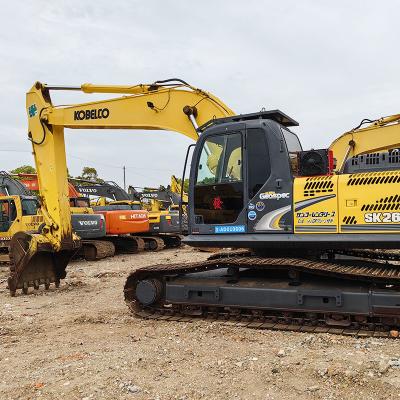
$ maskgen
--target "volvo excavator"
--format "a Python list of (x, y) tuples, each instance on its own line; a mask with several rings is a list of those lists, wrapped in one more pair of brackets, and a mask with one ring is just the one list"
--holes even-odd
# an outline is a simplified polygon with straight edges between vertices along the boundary
[[(48, 86), (37, 82), (27, 94), (28, 136), (32, 143), (40, 186), (44, 193), (43, 212), (47, 218), (41, 233), (14, 235), (11, 246), (16, 263), (8, 281), (11, 293), (22, 287), (27, 270), (41, 279), (59, 280), (64, 276), (70, 255), (80, 243), (72, 233), (70, 224), (65, 161), (64, 128), (160, 129), (178, 132), (195, 140), (190, 172), (188, 245), (197, 247), (244, 248), (249, 250), (238, 252), (222, 252), (203, 262), (155, 265), (138, 269), (128, 276), (124, 289), (125, 300), (132, 312), (141, 317), (177, 320), (201, 317), (232, 319), (245, 326), (354, 334), (360, 332), (385, 336), (400, 325), (400, 269), (396, 264), (400, 257), (397, 251), (400, 247), (400, 154), (399, 115), (378, 119), (343, 134), (326, 149), (303, 151), (297, 135), (289, 129), (299, 124), (279, 110), (237, 115), (215, 96), (180, 81), (166, 80), (147, 85), (123, 86), (98, 86), (87, 84), (77, 87)], [(59, 107), (51, 104), (50, 91), (63, 89), (95, 93), (119, 93), (124, 95), (116, 99)], [(182, 183), (185, 177), (187, 154)], [(42, 268), (36, 268), (40, 259)]]
[[(153, 250), (159, 242), (150, 238), (147, 243), (142, 237), (136, 236), (143, 232), (148, 232), (149, 228), (149, 220), (147, 211), (141, 210), (140, 203), (136, 202), (140, 207), (112, 206), (101, 207), (101, 206), (92, 207), (90, 203), (90, 199), (79, 192), (71, 182), (77, 180), (74, 178), (69, 178), (68, 187), (70, 204), (72, 216), (72, 227), (75, 233), (77, 233), (81, 239), (81, 247), (76, 256), (83, 256), (88, 260), (92, 261), (112, 256), (116, 253), (123, 254), (132, 254), (147, 249)], [(40, 194), (38, 180), (36, 174), (18, 174), (24, 185)], [(92, 221), (85, 221), (85, 216), (90, 217)], [(97, 226), (102, 229), (99, 233)], [(92, 220), (100, 222), (96, 224)]]

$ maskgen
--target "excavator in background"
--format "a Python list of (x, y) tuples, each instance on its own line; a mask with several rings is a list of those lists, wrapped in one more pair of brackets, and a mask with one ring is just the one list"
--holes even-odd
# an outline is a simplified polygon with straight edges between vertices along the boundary
[[(154, 206), (158, 209), (163, 210), (171, 209), (178, 210), (181, 203), (187, 204), (188, 198), (187, 193), (183, 192), (181, 200), (181, 186), (178, 182), (178, 180), (173, 174), (171, 177), (171, 183), (166, 188), (162, 186), (158, 188), (145, 188), (140, 191), (136, 191), (137, 187), (129, 185), (128, 190), (128, 194), (134, 198), (139, 199), (142, 203), (148, 200), (150, 211)], [(153, 207), (153, 201), (155, 204)]]
[[(125, 299), (132, 312), (141, 317), (177, 320), (195, 317), (229, 318), (254, 327), (357, 333), (361, 331), (378, 336), (388, 336), (390, 330), (400, 327), (400, 268), (392, 261), (400, 261), (400, 197), (399, 115), (383, 118), (343, 134), (327, 148), (304, 151), (297, 136), (290, 128), (299, 124), (278, 109), (237, 116), (215, 96), (177, 80), (167, 80), (148, 85), (59, 87), (36, 83), (27, 94), (29, 137), (33, 146), (41, 190), (45, 189), (43, 206), (48, 217), (41, 234), (15, 234), (11, 244), (15, 265), (9, 279), (10, 292), (14, 292), (26, 282), (26, 274), (34, 274), (39, 279), (61, 279), (71, 253), (79, 244), (71, 231), (68, 202), (64, 200), (67, 184), (63, 128), (79, 129), (102, 128), (159, 129), (176, 131), (195, 140), (189, 179), (189, 235), (184, 241), (191, 246), (248, 248), (240, 253), (220, 253), (203, 262), (156, 265), (140, 268), (128, 276), (124, 289)], [(125, 96), (114, 99), (61, 107), (52, 106), (50, 90), (78, 90), (89, 93), (119, 93)], [(35, 268), (40, 257), (42, 270)]]
[[(8, 249), (11, 238), (14, 233), (21, 231), (37, 231), (41, 229), (41, 225), (44, 222), (43, 217), (38, 211), (40, 207), (38, 197), (35, 193), (38, 189), (36, 174), (9, 174), (4, 171), (0, 173), (0, 190), (1, 194), (0, 202), (3, 208), (2, 219), (2, 227), (0, 231), (1, 245), (4, 257), (4, 261), (8, 261)], [(106, 235), (104, 217), (94, 214), (90, 208), (84, 198), (78, 199), (79, 194), (70, 187), (71, 209), (71, 221), (73, 230), (81, 239), (82, 246), (80, 250), (76, 255), (83, 256), (86, 260), (93, 261), (114, 255), (115, 249), (112, 243), (103, 243), (100, 239)]]
[[(88, 260), (95, 260), (112, 256), (116, 253), (131, 254), (139, 252), (146, 248), (146, 244), (143, 238), (135, 236), (136, 233), (147, 232), (149, 228), (148, 216), (147, 212), (131, 212), (132, 207), (114, 207), (113, 209), (101, 207), (92, 208), (89, 198), (84, 196), (76, 190), (75, 186), (69, 180), (68, 185), (69, 198), (72, 216), (72, 229), (80, 236), (82, 245), (77, 255), (82, 255)], [(17, 174), (23, 184), (32, 190), (39, 191), (38, 179), (36, 174)], [(99, 220), (102, 231), (98, 232), (94, 223), (85, 221), (83, 215), (91, 215), (93, 219)], [(148, 248), (156, 247), (147, 245)], [(133, 210), (140, 210), (139, 207)]]
[(22, 230), (27, 231), (38, 229), (43, 220), (37, 213), (39, 206), (37, 199), (19, 182), (11, 178), (12, 177), (3, 170), (0, 174), (0, 240), (1, 262), (9, 263), (9, 247), (10, 241), (14, 233)]
[(98, 205), (102, 206), (110, 204), (110, 200), (118, 204), (119, 201), (128, 202), (138, 207), (135, 209), (140, 209), (140, 204), (139, 200), (135, 197), (130, 195), (122, 188), (116, 183), (112, 181), (95, 181), (83, 179), (72, 178), (70, 181), (73, 182), (75, 189), (82, 195), (89, 196), (93, 196), (96, 198), (93, 204), (94, 206)]
[[(93, 209), (97, 212), (107, 212), (108, 209), (117, 208), (129, 207), (134, 210), (147, 210), (149, 219), (149, 231), (140, 234), (149, 249), (156, 251), (162, 250), (164, 248), (179, 247), (181, 244), (181, 240), (179, 218), (179, 210), (169, 208), (173, 201), (175, 205), (179, 205), (179, 198), (177, 194), (173, 193), (169, 190), (155, 190), (138, 192), (132, 188), (129, 194), (117, 184), (111, 181), (98, 182), (79, 179), (81, 180), (74, 179), (76, 190), (84, 195), (93, 196), (98, 198), (92, 202)], [(147, 203), (150, 207), (145, 207)]]
[[(128, 186), (128, 193), (133, 196), (139, 199), (145, 208), (149, 211), (150, 229), (153, 233), (164, 233), (187, 234), (187, 217), (186, 213), (187, 195), (183, 190), (181, 194), (181, 188), (175, 176), (171, 175), (171, 185), (165, 187), (161, 186), (158, 188), (146, 188), (138, 192), (134, 186)], [(180, 239), (178, 236), (175, 246), (180, 246)], [(182, 204), (181, 211), (179, 210)]]

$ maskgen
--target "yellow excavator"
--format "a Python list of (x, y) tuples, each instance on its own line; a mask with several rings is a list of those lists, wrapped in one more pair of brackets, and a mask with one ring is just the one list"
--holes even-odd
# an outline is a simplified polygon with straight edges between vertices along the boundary
[[(163, 129), (178, 132), (196, 140), (190, 169), (189, 204), (189, 235), (184, 242), (192, 246), (247, 248), (247, 252), (219, 254), (204, 262), (184, 264), (151, 266), (139, 269), (128, 277), (124, 289), (125, 299), (132, 311), (140, 316), (176, 320), (190, 316), (217, 317), (252, 320), (252, 325), (260, 327), (288, 326), (315, 331), (368, 329), (386, 335), (389, 329), (400, 325), (400, 269), (390, 261), (399, 261), (400, 235), (400, 155), (399, 115), (372, 121), (365, 127), (359, 126), (336, 139), (329, 148), (304, 151), (297, 136), (289, 129), (299, 123), (277, 109), (238, 116), (215, 96), (177, 80), (167, 80), (148, 85), (59, 87), (36, 83), (27, 95), (29, 137), (32, 142), (42, 195), (46, 224), (40, 233), (29, 235), (15, 235), (11, 242), (16, 267), (8, 280), (11, 292), (23, 286), (26, 271), (40, 279), (61, 279), (71, 254), (80, 242), (71, 232), (68, 203), (65, 199), (67, 183), (63, 128)], [(62, 107), (52, 106), (50, 90), (80, 90), (84, 92), (119, 93), (125, 95), (115, 99)], [(40, 257), (42, 269), (35, 267)]]
[[(142, 204), (149, 212), (150, 231), (154, 234), (165, 234), (166, 244), (173, 247), (179, 247), (181, 240), (179, 233), (187, 233), (187, 218), (185, 204), (187, 204), (188, 198), (187, 194), (182, 189), (176, 177), (172, 174), (170, 183), (167, 187), (151, 188), (145, 188), (141, 191), (137, 191), (135, 187), (129, 186), (128, 191), (129, 195), (140, 200)], [(182, 213), (180, 213), (180, 205), (183, 205), (182, 209)]]

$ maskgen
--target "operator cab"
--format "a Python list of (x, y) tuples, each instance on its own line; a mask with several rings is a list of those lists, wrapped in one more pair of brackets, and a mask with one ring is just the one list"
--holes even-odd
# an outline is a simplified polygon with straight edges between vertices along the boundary
[(9, 231), (9, 230), (16, 219), (22, 216), (32, 216), (37, 214), (39, 207), (39, 202), (35, 197), (31, 196), (2, 196), (0, 199), (0, 234)]
[(194, 150), (190, 181), (190, 223), (192, 235), (256, 233), (288, 233), (293, 232), (293, 178), (296, 174), (298, 155), (302, 150), (298, 136), (288, 128), (298, 126), (297, 122), (278, 110), (250, 114), (242, 115), (210, 121), (206, 126)]

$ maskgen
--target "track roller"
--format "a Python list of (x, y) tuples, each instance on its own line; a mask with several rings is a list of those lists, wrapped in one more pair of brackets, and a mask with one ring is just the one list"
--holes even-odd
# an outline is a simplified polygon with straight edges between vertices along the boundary
[(144, 241), (145, 245), (145, 250), (150, 251), (159, 251), (164, 249), (165, 247), (164, 241), (160, 238), (155, 236), (154, 237), (150, 236), (143, 236), (141, 237)]
[(94, 261), (108, 257), (111, 257), (115, 255), (115, 248), (114, 244), (110, 241), (102, 240), (83, 240), (82, 243), (82, 248), (80, 252), (84, 256), (85, 260)]
[(163, 235), (160, 235), (160, 237), (164, 242), (166, 248), (176, 248), (181, 246), (182, 244), (181, 239), (182, 239), (180, 235), (172, 235), (167, 234)]
[(140, 237), (127, 235), (119, 236), (107, 236), (105, 239), (113, 243), (114, 244), (116, 253), (129, 254), (134, 254), (143, 251), (145, 248), (145, 244), (144, 240)]

